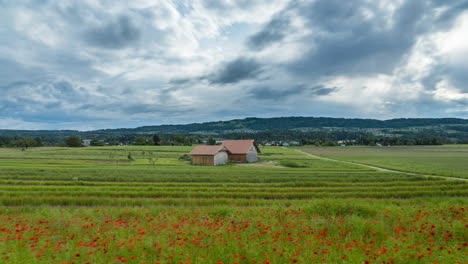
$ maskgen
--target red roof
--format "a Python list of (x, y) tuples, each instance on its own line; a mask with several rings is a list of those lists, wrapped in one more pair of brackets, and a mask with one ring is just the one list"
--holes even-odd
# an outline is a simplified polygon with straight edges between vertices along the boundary
[(193, 155), (214, 155), (220, 151), (227, 151), (229, 152), (224, 146), (220, 145), (213, 145), (215, 146), (209, 145), (210, 146), (204, 145), (198, 145), (188, 154)]
[(259, 154), (261, 152), (260, 151), (254, 140), (225, 140), (222, 142), (222, 146), (224, 146), (233, 154), (244, 154), (248, 153), (253, 144)]

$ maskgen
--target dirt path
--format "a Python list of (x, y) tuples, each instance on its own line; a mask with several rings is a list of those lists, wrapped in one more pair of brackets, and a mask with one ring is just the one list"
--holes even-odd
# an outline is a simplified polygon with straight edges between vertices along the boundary
[(460, 178), (445, 176), (434, 175), (415, 173), (407, 172), (395, 170), (387, 169), (379, 167), (364, 164), (346, 161), (339, 160), (328, 158), (323, 157), (311, 154), (300, 150), (296, 150), (296, 151), (309, 156), (320, 159), (338, 162), (356, 165), (374, 169), (380, 171), (391, 172), (396, 173), (400, 173), (412, 175), (416, 175), (429, 177), (433, 177), (458, 180), (467, 181), (468, 181), (468, 179)]

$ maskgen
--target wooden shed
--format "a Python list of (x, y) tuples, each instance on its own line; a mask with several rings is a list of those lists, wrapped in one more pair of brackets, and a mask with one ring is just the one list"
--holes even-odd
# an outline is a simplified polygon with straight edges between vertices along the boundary
[(192, 156), (192, 164), (199, 165), (217, 165), (226, 164), (228, 161), (228, 155), (231, 153), (223, 145), (208, 146), (198, 145), (188, 154)]
[(260, 153), (260, 150), (254, 140), (224, 140), (221, 146), (223, 146), (229, 151), (228, 156), (229, 161), (240, 162), (254, 162), (258, 161), (258, 153)]

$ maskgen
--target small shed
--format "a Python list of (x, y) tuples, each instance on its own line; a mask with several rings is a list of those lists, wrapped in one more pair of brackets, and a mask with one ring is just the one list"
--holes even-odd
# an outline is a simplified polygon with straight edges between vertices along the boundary
[(202, 145), (197, 146), (188, 154), (192, 156), (192, 164), (199, 165), (220, 165), (228, 163), (228, 156), (230, 153), (228, 149), (222, 145), (208, 146)]
[(241, 162), (258, 162), (258, 153), (260, 153), (260, 150), (254, 140), (223, 140), (222, 145), (229, 151), (228, 158), (230, 161)]

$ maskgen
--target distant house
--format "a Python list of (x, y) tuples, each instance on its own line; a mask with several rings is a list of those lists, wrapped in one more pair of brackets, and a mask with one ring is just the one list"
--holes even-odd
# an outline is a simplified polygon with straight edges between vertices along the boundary
[(227, 148), (221, 145), (208, 146), (202, 145), (197, 146), (188, 154), (192, 156), (192, 164), (199, 165), (220, 165), (228, 163), (228, 156), (230, 152)]
[(240, 162), (254, 162), (258, 161), (258, 153), (260, 153), (260, 150), (254, 140), (224, 140), (221, 146), (223, 146), (229, 151), (228, 156), (229, 161)]
[(290, 144), (292, 146), (299, 146), (302, 144), (299, 142), (295, 141), (291, 141)]

